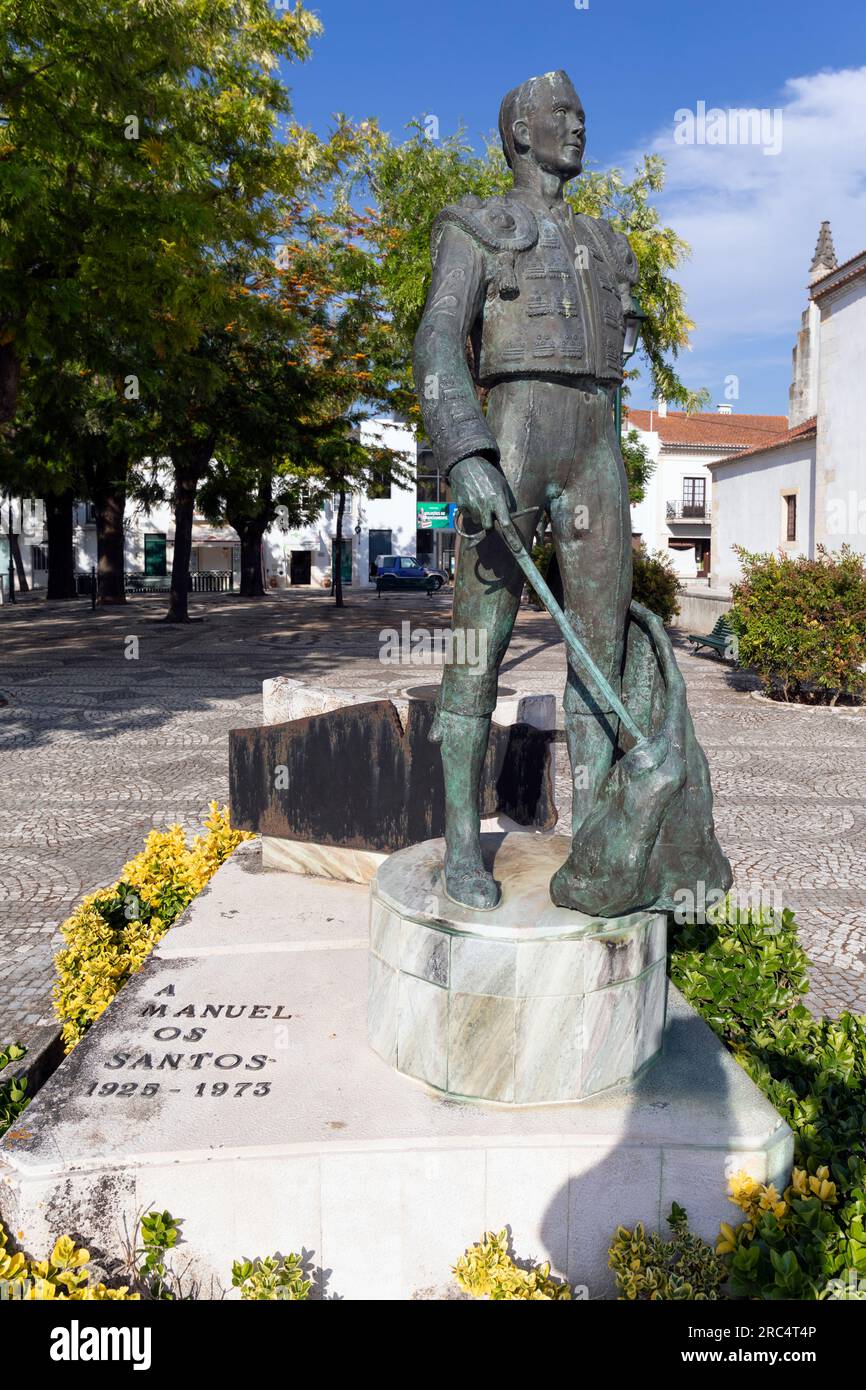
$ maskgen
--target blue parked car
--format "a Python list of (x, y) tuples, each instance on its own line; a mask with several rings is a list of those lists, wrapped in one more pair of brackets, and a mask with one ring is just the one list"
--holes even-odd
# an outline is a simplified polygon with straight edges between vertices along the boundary
[(377, 564), (376, 582), (377, 592), (380, 596), (384, 590), (426, 590), (428, 594), (440, 590), (445, 580), (440, 572), (429, 570), (419, 563), (415, 557), (395, 555), (384, 555), (379, 557)]

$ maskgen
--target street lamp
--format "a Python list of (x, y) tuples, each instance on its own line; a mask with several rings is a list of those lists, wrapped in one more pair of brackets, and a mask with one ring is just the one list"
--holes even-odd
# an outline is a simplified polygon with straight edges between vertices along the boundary
[[(627, 362), (636, 350), (643, 323), (647, 318), (636, 298), (631, 296), (631, 309), (624, 314), (623, 365)], [(621, 436), (622, 414), (622, 386), (616, 388), (615, 399), (615, 422), (617, 439)]]

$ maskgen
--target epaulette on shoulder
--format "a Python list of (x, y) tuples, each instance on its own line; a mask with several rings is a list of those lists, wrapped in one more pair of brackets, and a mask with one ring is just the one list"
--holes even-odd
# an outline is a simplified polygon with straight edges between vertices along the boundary
[(536, 243), (538, 235), (537, 225), (532, 211), (515, 200), (499, 196), (484, 199), (469, 193), (458, 202), (445, 207), (434, 220), (431, 236), (431, 248), (434, 259), (442, 233), (447, 225), (456, 225), (468, 233), (489, 251), (514, 253), (528, 249)]

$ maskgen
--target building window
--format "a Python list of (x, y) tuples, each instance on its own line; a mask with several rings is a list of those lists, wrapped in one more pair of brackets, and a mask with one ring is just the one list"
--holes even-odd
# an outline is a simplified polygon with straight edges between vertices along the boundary
[(31, 545), (32, 567), (34, 571), (48, 571), (48, 553), (47, 546), (41, 545)]
[(448, 500), (450, 495), (446, 476), (434, 468), (426, 472), (418, 471), (416, 481), (416, 498), (418, 502), (436, 502)]
[(144, 538), (144, 572), (145, 576), (161, 577), (166, 575), (167, 571), (166, 562), (166, 535), (147, 534)]
[(703, 517), (705, 513), (705, 493), (706, 481), (704, 477), (685, 477), (683, 481), (683, 492), (682, 515), (686, 517)]
[(389, 466), (385, 466), (371, 469), (370, 478), (366, 490), (368, 500), (390, 500), (392, 496), (392, 479)]
[(786, 541), (791, 542), (795, 542), (797, 538), (797, 498), (796, 494), (789, 494), (784, 499), (786, 511)]

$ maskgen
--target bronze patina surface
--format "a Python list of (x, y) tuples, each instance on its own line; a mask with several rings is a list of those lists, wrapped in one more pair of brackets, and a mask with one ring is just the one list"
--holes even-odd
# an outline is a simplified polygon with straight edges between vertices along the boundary
[[(574, 781), (573, 852), (550, 884), (555, 904), (611, 915), (668, 900), (677, 887), (727, 888), (731, 872), (713, 836), (709, 779), (693, 733), (668, 638), (652, 617), (630, 609), (632, 583), (631, 528), (627, 481), (614, 422), (613, 394), (622, 381), (624, 328), (639, 270), (628, 240), (606, 221), (575, 214), (563, 198), (563, 187), (582, 170), (586, 116), (570, 79), (561, 70), (528, 80), (505, 96), (498, 125), (514, 186), (504, 195), (483, 200), (470, 195), (438, 213), (432, 232), (432, 281), (415, 344), (415, 379), (426, 430), (440, 468), (448, 472), (453, 498), (470, 527), (488, 532), (477, 546), (460, 545), (452, 610), (454, 631), (485, 633), (481, 662), (452, 662), (444, 673), (432, 736), (441, 746), (445, 786), (445, 880), (449, 896), (466, 905), (488, 909), (498, 902), (499, 887), (481, 855), (479, 789), (502, 659), (508, 647), (524, 581), (514, 556), (492, 528), (514, 519), (527, 548), (543, 516), (549, 520), (563, 581), (565, 613), (590, 657), (628, 709), (641, 707), (649, 740), (632, 749), (609, 702), (596, 696), (571, 656), (564, 704), (566, 737)], [(680, 833), (688, 838), (688, 853), (677, 844)]]

